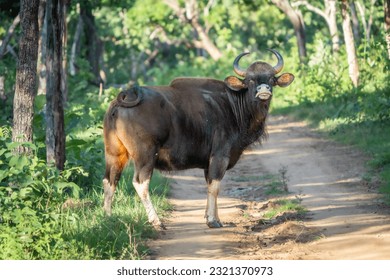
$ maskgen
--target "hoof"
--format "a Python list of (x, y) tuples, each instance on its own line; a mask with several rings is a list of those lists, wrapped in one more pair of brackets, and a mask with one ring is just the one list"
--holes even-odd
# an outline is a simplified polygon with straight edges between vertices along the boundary
[(158, 223), (152, 223), (152, 225), (156, 231), (166, 230), (166, 228), (164, 224), (160, 222)]
[(112, 213), (111, 209), (109, 209), (103, 208), (104, 212), (104, 215), (108, 217), (109, 217), (113, 214)]
[(223, 227), (223, 225), (220, 221), (214, 220), (213, 221), (209, 221), (206, 223), (209, 228), (219, 228)]

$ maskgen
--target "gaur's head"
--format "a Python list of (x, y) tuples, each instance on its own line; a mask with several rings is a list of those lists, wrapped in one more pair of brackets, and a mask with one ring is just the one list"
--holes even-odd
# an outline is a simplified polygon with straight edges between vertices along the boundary
[(242, 53), (236, 57), (233, 63), (234, 71), (238, 76), (243, 77), (241, 79), (234, 76), (230, 76), (225, 79), (225, 83), (228, 87), (230, 89), (237, 92), (247, 90), (249, 95), (254, 101), (265, 102), (269, 102), (272, 96), (273, 88), (275, 86), (285, 87), (291, 84), (294, 79), (294, 75), (290, 73), (284, 73), (278, 76), (276, 75), (280, 73), (284, 65), (283, 59), (279, 52), (272, 49), (268, 49), (277, 57), (278, 61), (274, 67), (265, 62), (257, 61), (253, 63), (245, 70), (239, 66), (239, 62), (242, 57), (249, 54), (249, 52)]

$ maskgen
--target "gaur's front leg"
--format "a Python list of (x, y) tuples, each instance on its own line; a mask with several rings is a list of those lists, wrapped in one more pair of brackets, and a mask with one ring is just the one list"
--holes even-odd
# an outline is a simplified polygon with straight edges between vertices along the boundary
[(208, 189), (207, 194), (207, 203), (205, 215), (206, 220), (206, 224), (211, 228), (219, 228), (223, 226), (218, 215), (218, 208), (217, 199), (219, 192), (222, 179), (226, 171), (229, 162), (229, 158), (225, 157), (219, 157), (213, 156), (210, 160), (208, 169), (205, 169), (205, 176), (207, 184)]

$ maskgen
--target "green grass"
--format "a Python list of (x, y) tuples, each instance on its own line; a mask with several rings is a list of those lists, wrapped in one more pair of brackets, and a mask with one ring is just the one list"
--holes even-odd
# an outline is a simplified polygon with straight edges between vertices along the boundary
[(277, 206), (273, 208), (264, 213), (263, 217), (267, 219), (272, 219), (276, 217), (278, 215), (282, 213), (289, 212), (295, 212), (298, 214), (304, 214), (308, 211), (301, 204), (300, 206), (300, 201), (296, 199), (279, 199), (281, 200), (277, 200), (273, 203)]
[[(35, 165), (26, 160), (15, 161), (15, 167), (12, 172), (6, 173), (9, 185), (0, 184), (0, 203), (2, 210), (0, 214), (0, 259), (74, 259), (78, 260), (99, 259), (143, 259), (148, 252), (145, 240), (156, 237), (156, 232), (147, 220), (146, 212), (131, 184), (132, 170), (131, 166), (126, 170), (114, 196), (113, 213), (110, 217), (105, 215), (102, 208), (103, 196), (103, 187), (99, 186), (82, 190), (74, 183), (67, 183), (65, 177), (54, 173), (49, 180), (44, 179), (47, 173), (53, 172), (43, 164)], [(160, 217), (164, 217), (171, 208), (166, 198), (168, 191), (168, 181), (156, 172), (152, 179), (150, 188), (152, 201)], [(29, 178), (32, 171), (36, 174), (34, 178)], [(18, 169), (23, 169), (25, 173), (20, 173)], [(16, 179), (14, 173), (20, 174)]]
[(278, 180), (275, 180), (270, 182), (265, 185), (265, 194), (268, 196), (274, 196), (283, 195), (289, 193), (284, 189), (284, 185), (282, 181)]
[[(144, 240), (156, 237), (156, 232), (148, 222), (145, 210), (133, 188), (131, 182), (133, 171), (131, 165), (124, 173), (118, 185), (114, 198), (112, 216), (108, 217), (104, 214), (101, 206), (103, 199), (102, 192), (94, 192), (83, 200), (92, 202), (89, 207), (84, 207), (69, 210), (64, 218), (62, 226), (65, 240), (76, 242), (78, 252), (77, 259), (142, 259), (149, 252)], [(166, 198), (168, 190), (168, 181), (156, 172), (151, 181), (151, 198), (156, 209), (160, 217), (164, 216), (171, 208)]]

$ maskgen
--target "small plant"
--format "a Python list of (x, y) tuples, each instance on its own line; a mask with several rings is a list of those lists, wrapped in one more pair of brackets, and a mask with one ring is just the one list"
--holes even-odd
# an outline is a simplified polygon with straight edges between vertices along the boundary
[(276, 205), (271, 209), (264, 213), (263, 217), (267, 219), (272, 219), (276, 217), (278, 215), (282, 213), (289, 212), (293, 212), (299, 214), (303, 214), (307, 212), (306, 208), (303, 207), (298, 200), (294, 199), (280, 199), (282, 200), (277, 200), (272, 204)]
[(269, 178), (273, 179), (268, 183), (265, 185), (266, 189), (265, 194), (268, 195), (281, 195), (289, 193), (288, 186), (287, 168), (286, 166), (282, 166), (278, 171), (280, 173), (273, 176)]
[(289, 192), (288, 187), (288, 182), (289, 180), (287, 176), (287, 167), (283, 165), (282, 165), (280, 169), (278, 170), (280, 175), (280, 179), (284, 192), (288, 193)]
[(287, 193), (284, 190), (284, 188), (282, 182), (278, 180), (275, 180), (270, 182), (265, 185), (265, 194), (269, 196), (277, 196), (282, 195)]

